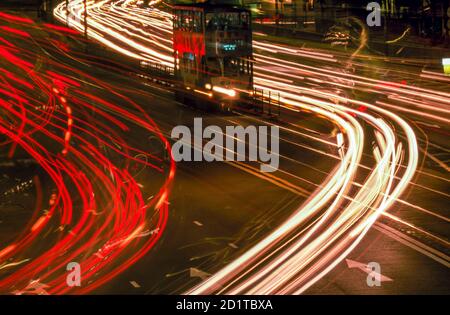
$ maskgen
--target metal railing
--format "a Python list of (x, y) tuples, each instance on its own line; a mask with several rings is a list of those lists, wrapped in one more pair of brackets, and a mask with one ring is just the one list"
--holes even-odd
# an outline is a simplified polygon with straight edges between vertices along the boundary
[(254, 110), (262, 114), (266, 114), (273, 117), (280, 116), (281, 104), (281, 98), (280, 93), (262, 89), (254, 88), (253, 93), (253, 102)]
[(162, 75), (169, 76), (173, 76), (174, 74), (174, 68), (170, 66), (164, 65), (160, 63), (156, 63), (145, 61), (141, 61), (140, 63), (140, 67), (145, 70), (149, 71), (149, 72), (154, 74), (164, 76)]

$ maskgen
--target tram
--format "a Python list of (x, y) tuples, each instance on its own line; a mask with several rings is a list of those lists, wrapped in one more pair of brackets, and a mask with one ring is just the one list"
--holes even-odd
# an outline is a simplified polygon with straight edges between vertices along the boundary
[(210, 106), (217, 106), (222, 110), (229, 111), (238, 104), (247, 102), (253, 94), (253, 66), (252, 43), (251, 16), (250, 10), (238, 5), (209, 0), (205, 2), (192, 4), (178, 4), (173, 7), (173, 30), (174, 70), (176, 79), (179, 84), (176, 93), (177, 100), (206, 104)]

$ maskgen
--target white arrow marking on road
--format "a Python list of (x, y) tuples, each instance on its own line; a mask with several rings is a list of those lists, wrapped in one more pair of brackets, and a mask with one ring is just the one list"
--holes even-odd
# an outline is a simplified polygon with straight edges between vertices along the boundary
[(374, 271), (366, 264), (348, 259), (346, 259), (346, 261), (348, 268), (352, 269), (355, 268), (359, 269), (364, 272), (375, 276), (378, 278), (378, 275), (380, 280), (382, 282), (394, 281), (393, 280), (393, 279), (378, 273)]

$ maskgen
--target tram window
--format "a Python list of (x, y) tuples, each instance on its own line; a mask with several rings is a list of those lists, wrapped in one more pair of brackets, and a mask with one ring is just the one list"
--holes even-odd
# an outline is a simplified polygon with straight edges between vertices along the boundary
[(190, 61), (194, 61), (195, 59), (195, 55), (193, 53), (189, 52), (185, 52), (183, 56), (184, 58), (185, 59)]
[(178, 30), (178, 28), (179, 30), (181, 26), (180, 23), (181, 25), (180, 21), (181, 23), (180, 15), (180, 11), (175, 11), (174, 20), (173, 18), (174, 29)]
[(194, 54), (190, 52), (186, 52), (183, 54), (183, 58), (182, 60), (183, 64), (183, 68), (185, 71), (186, 72), (193, 73), (197, 72), (197, 64), (196, 59), (197, 61), (195, 54)]
[(183, 10), (185, 11), (175, 11), (174, 23), (174, 27), (176, 30), (180, 30), (188, 32), (202, 32), (203, 27), (202, 24), (202, 12), (198, 12)]
[(251, 70), (250, 62), (245, 59), (233, 57), (228, 57), (226, 58), (207, 58), (206, 62), (206, 66), (208, 75), (213, 76), (219, 76), (232, 77), (249, 74)]
[(231, 58), (230, 60), (231, 64), (235, 67), (235, 70), (234, 71), (239, 73), (241, 75), (249, 74), (250, 72), (250, 63), (248, 60), (239, 58)]
[(242, 24), (240, 20), (241, 20), (239, 13), (233, 12), (222, 12), (218, 13), (210, 13), (206, 15), (206, 24), (208, 30), (227, 30), (239, 28)]
[(242, 62), (240, 58), (225, 58), (223, 59), (224, 69), (224, 76), (237, 76), (241, 74), (242, 74), (241, 63)]
[(202, 30), (202, 13), (200, 12), (194, 12), (193, 15), (193, 31), (196, 32), (201, 32)]
[(222, 72), (220, 63), (218, 58), (207, 58), (206, 62), (207, 72), (209, 75), (214, 76), (221, 76)]
[(242, 27), (244, 28), (242, 29), (247, 29), (249, 25), (249, 14), (245, 12), (242, 12), (240, 18)]
[(193, 23), (192, 12), (188, 11), (183, 11), (181, 15), (181, 29), (184, 31), (190, 31)]

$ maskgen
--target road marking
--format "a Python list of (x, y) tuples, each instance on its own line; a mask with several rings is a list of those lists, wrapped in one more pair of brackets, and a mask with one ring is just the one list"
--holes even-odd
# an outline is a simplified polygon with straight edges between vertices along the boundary
[(20, 290), (16, 290), (12, 292), (11, 293), (15, 295), (21, 295), (25, 294), (30, 295), (30, 294), (39, 295), (49, 295), (49, 294), (46, 289), (50, 287), (44, 283), (40, 283), (38, 278), (38, 280), (32, 280), (24, 289)]
[(381, 280), (378, 281), (383, 282), (387, 282), (392, 281), (394, 280), (390, 278), (372, 270), (368, 264), (366, 264), (352, 260), (348, 259), (346, 259), (346, 261), (348, 268), (353, 269), (355, 268), (360, 270), (370, 275), (372, 275), (376, 278)]
[(448, 268), (450, 267), (450, 257), (445, 254), (426, 245), (382, 223), (376, 222), (373, 227), (379, 231), (383, 233), (397, 241), (415, 250), (438, 262), (442, 264)]
[(433, 155), (427, 152), (424, 153), (432, 160), (445, 170), (448, 172), (450, 172), (450, 168), (443, 162), (437, 158)]
[(254, 167), (245, 164), (241, 162), (232, 162), (224, 161), (228, 164), (240, 169), (257, 177), (273, 184), (300, 196), (307, 197), (310, 195), (310, 192), (298, 186), (280, 178), (271, 174), (258, 172), (260, 171)]
[(202, 280), (204, 280), (212, 274), (210, 274), (196, 268), (190, 268), (190, 277), (197, 277), (201, 279)]

